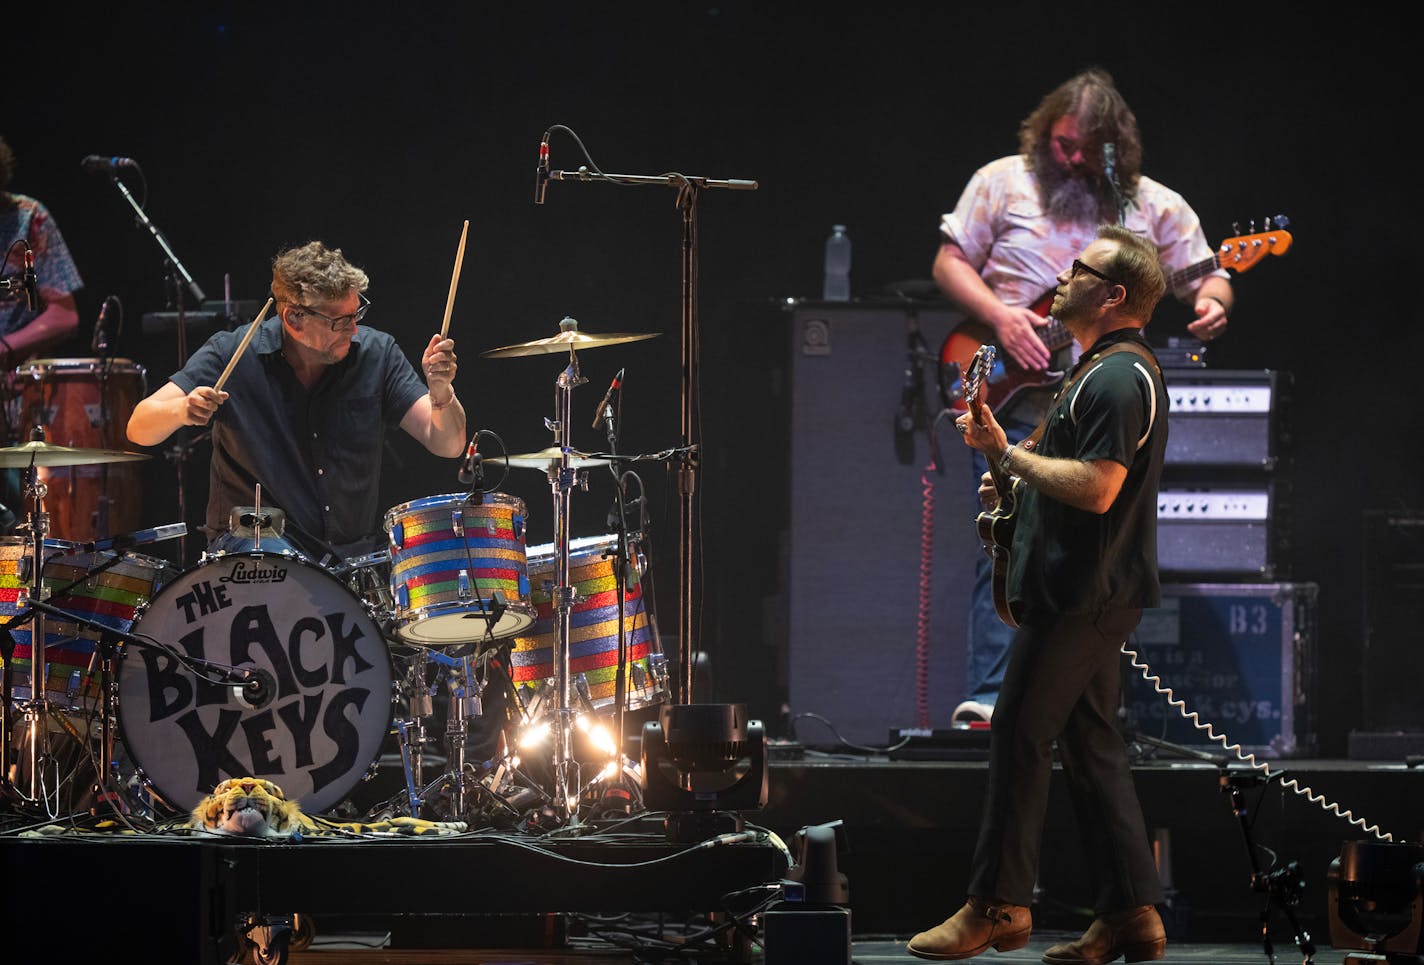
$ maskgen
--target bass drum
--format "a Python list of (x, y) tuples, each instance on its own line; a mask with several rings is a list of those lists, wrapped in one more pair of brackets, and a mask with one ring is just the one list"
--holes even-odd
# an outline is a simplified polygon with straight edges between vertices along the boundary
[[(251, 775), (272, 781), (309, 813), (328, 811), (343, 800), (375, 760), (392, 725), (392, 668), (386, 642), (363, 604), (336, 576), (295, 556), (269, 553), (212, 554), (164, 587), (138, 617), (131, 633), (155, 645), (123, 644), (117, 677), (120, 736), (129, 754), (162, 799), (179, 810), (191, 810), (224, 779)], [(253, 672), (255, 684), (222, 683), (226, 667)]]

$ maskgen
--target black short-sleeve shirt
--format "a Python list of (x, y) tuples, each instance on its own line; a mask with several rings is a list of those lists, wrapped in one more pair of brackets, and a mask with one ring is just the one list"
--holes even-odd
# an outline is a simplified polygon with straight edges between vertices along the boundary
[[(231, 395), (211, 421), (210, 489), (204, 530), (210, 540), (228, 528), (232, 507), (253, 505), (259, 482), (263, 506), (280, 507), (287, 516), (287, 538), (317, 560), (333, 549), (343, 556), (366, 551), (379, 528), (379, 487), (385, 432), (400, 421), (427, 388), (390, 334), (359, 326), (347, 357), (327, 370), (310, 390), (303, 386), (281, 353), (281, 319), (274, 317), (265, 320), (222, 387)], [(170, 380), (186, 393), (199, 385), (214, 385), (249, 328), (244, 326), (233, 331), (215, 333)]]
[(1147, 349), (1137, 329), (1125, 329), (1107, 334), (1082, 355), (1078, 366), (1082, 373), (1055, 401), (1036, 452), (1046, 456), (1087, 460), (1112, 459), (1129, 470), (1115, 503), (1101, 515), (1069, 506), (1029, 488), (1022, 495), (1012, 543), (1007, 585), (1010, 601), (1026, 611), (1096, 613), (1108, 609), (1156, 607), (1160, 600), (1157, 558), (1157, 499), (1168, 433), (1168, 397), (1157, 366), (1133, 351), (1118, 351), (1098, 357), (1108, 346), (1131, 338)]

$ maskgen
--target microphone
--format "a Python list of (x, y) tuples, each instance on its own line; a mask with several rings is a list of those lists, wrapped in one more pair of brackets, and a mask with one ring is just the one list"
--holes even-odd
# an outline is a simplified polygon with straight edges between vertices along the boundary
[(24, 258), (24, 266), (22, 276), (22, 285), (26, 294), (28, 309), (33, 312), (39, 312), (41, 307), (37, 284), (37, 279), (34, 264), (34, 254), (32, 249), (26, 247)]
[(102, 354), (106, 353), (109, 347), (108, 336), (108, 320), (111, 309), (117, 312), (122, 312), (121, 304), (116, 296), (110, 294), (103, 302), (95, 324), (90, 348), (97, 353)]
[(176, 538), (185, 535), (188, 531), (187, 523), (181, 522), (136, 531), (104, 539), (76, 544), (75, 552), (94, 552), (112, 549), (125, 549), (129, 547)]
[(272, 673), (262, 668), (242, 668), (246, 678), (242, 684), (233, 687), (233, 693), (239, 703), (253, 710), (262, 709), (272, 702), (276, 695), (276, 681)]
[(535, 204), (543, 204), (545, 199), (545, 192), (549, 178), (549, 148), (550, 132), (546, 130), (540, 143), (536, 174)]
[(477, 450), (479, 431), (472, 436), (458, 472), (458, 479), (461, 484), (470, 485), (482, 474), (482, 463), (483, 457), (478, 454)]
[(1115, 145), (1111, 142), (1105, 142), (1102, 146), (1102, 150), (1104, 170), (1105, 177), (1115, 186), (1117, 182), (1116, 178), (1115, 161)]
[(116, 156), (108, 157), (97, 155), (88, 155), (82, 160), (81, 165), (84, 170), (90, 173), (115, 174), (120, 168), (139, 168), (138, 162), (131, 158)]
[(922, 396), (922, 370), (912, 357), (907, 362), (900, 400), (894, 415), (894, 446), (897, 462), (903, 465), (911, 465), (914, 460), (915, 439), (914, 435), (917, 421), (917, 399)]
[(608, 389), (599, 404), (592, 426), (595, 430), (604, 419), (608, 405), (615, 390), (621, 390), (625, 369), (621, 368), (611, 382)]

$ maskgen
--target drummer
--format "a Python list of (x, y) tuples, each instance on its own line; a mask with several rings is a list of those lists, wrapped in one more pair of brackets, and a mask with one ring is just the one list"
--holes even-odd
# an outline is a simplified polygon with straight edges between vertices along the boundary
[(457, 370), (454, 341), (435, 333), (422, 352), (423, 381), (390, 334), (359, 324), (369, 310), (367, 274), (320, 240), (280, 252), (273, 261), (271, 286), (276, 315), (263, 321), (220, 389), (215, 389), (247, 330), (216, 332), (168, 382), (137, 404), (127, 426), (128, 439), (139, 446), (157, 446), (182, 426), (211, 426), (212, 459), (205, 526), (210, 551), (252, 550), (253, 540), (235, 508), (256, 506), (259, 484), (262, 515), (279, 508), (285, 515), (283, 538), (264, 538), (263, 550), (295, 550), (315, 562), (328, 566), (372, 551), (381, 543), (378, 498), (385, 429), (396, 424), (438, 456), (457, 458), (464, 452), (466, 415), (452, 385)]

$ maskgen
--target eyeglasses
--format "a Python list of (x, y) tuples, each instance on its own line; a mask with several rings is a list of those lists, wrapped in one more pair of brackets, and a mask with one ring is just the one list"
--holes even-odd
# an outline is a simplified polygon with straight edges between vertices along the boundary
[(371, 306), (370, 301), (362, 294), (358, 293), (361, 305), (354, 313), (332, 317), (307, 306), (295, 303), (292, 308), (297, 312), (319, 318), (329, 323), (333, 332), (354, 329), (365, 315)]
[(1077, 259), (1072, 262), (1070, 274), (1070, 278), (1076, 277), (1079, 271), (1083, 271), (1113, 285), (1117, 285), (1126, 288), (1126, 285), (1088, 265)]

